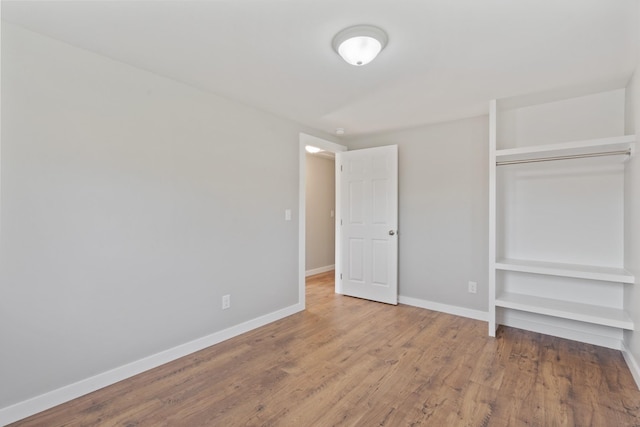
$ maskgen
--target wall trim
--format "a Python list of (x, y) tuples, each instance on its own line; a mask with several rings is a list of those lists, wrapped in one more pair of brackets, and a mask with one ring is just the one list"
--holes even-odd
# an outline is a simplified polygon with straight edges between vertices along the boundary
[(24, 401), (0, 409), (0, 425), (5, 425), (25, 418), (89, 393), (97, 390), (198, 351), (304, 310), (302, 304), (298, 303), (277, 311), (256, 318), (192, 341), (177, 346), (113, 369), (54, 390)]
[(483, 321), (488, 321), (489, 317), (488, 312), (457, 306), (440, 303), (427, 300), (420, 299), (399, 295), (399, 303), (426, 309), (473, 319)]
[(639, 390), (640, 390), (640, 365), (633, 355), (629, 348), (623, 342), (622, 349), (622, 353), (626, 363), (632, 375)]
[(306, 277), (313, 275), (335, 270), (335, 264), (331, 265), (329, 265), (322, 267), (317, 268), (308, 270), (304, 273)]

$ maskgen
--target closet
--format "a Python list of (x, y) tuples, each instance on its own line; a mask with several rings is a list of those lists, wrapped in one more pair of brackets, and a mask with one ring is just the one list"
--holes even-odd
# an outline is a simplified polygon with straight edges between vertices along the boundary
[(591, 95), (533, 104), (522, 100), (495, 100), (490, 102), (489, 265), (489, 334), (493, 337), (500, 324), (618, 349), (621, 345), (623, 330), (634, 330), (633, 320), (624, 310), (624, 286), (633, 286), (635, 279), (624, 267), (624, 164), (634, 153), (636, 135), (624, 135), (624, 90), (615, 90)]

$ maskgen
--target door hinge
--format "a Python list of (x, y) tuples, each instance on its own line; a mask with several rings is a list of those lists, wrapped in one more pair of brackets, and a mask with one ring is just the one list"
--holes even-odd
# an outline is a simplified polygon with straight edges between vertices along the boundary
[(340, 170), (342, 173), (343, 169), (343, 165), (340, 165)]
[(340, 225), (342, 226), (343, 225), (342, 218), (340, 221)]
[(343, 275), (342, 277), (342, 273), (340, 273), (340, 279), (342, 279)]

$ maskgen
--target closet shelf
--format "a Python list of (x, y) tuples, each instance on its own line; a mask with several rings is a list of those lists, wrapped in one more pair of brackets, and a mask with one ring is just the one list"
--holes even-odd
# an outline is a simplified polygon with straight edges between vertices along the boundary
[[(626, 151), (630, 150), (632, 155), (636, 139), (636, 135), (626, 135), (622, 136), (560, 143), (495, 150), (496, 162), (501, 162), (524, 161), (550, 157), (575, 156), (590, 155), (602, 153)], [(626, 160), (628, 155), (619, 155), (620, 160)]]
[(495, 268), (499, 270), (551, 275), (565, 277), (616, 282), (627, 283), (631, 284), (635, 282), (635, 277), (629, 272), (620, 268), (581, 265), (557, 263), (527, 260), (509, 259), (504, 258), (496, 261)]
[(629, 330), (634, 330), (634, 325), (632, 320), (628, 313), (623, 310), (600, 306), (539, 297), (514, 293), (502, 292), (495, 301), (495, 306), (557, 317), (601, 325)]

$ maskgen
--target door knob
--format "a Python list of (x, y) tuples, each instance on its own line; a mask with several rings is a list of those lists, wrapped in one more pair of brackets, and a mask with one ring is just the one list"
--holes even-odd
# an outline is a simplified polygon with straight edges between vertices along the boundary
[(390, 237), (391, 236), (395, 235), (395, 231), (394, 230), (390, 230), (389, 233)]

